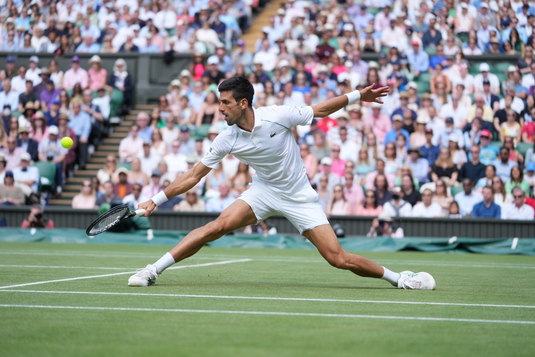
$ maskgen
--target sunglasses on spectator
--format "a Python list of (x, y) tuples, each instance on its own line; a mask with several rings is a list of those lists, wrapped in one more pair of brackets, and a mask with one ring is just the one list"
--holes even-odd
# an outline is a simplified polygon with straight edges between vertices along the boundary
[(514, 195), (515, 200), (516, 199), (518, 198), (522, 198), (525, 196), (523, 195)]

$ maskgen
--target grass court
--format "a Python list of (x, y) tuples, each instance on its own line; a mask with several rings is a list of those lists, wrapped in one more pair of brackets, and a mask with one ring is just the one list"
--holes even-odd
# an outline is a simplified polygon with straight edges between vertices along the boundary
[(158, 280), (156, 285), (148, 288), (129, 288), (126, 284), (128, 277), (138, 269), (160, 257), (168, 247), (132, 245), (24, 243), (0, 243), (0, 356), (377, 356), (532, 356), (535, 349), (535, 257), (519, 256), (407, 252), (385, 253), (361, 253), (394, 270), (429, 271), (437, 281), (437, 291), (404, 291), (392, 288), (383, 280), (359, 278), (348, 272), (331, 268), (314, 250), (222, 248), (204, 248), (199, 254), (168, 269)]

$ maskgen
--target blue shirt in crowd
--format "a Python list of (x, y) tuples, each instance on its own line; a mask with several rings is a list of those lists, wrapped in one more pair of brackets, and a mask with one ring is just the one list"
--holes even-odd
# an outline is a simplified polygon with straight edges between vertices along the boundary
[(483, 200), (475, 205), (474, 206), (472, 210), (472, 217), (481, 218), (501, 218), (501, 207), (495, 203), (493, 201), (488, 208), (485, 204)]

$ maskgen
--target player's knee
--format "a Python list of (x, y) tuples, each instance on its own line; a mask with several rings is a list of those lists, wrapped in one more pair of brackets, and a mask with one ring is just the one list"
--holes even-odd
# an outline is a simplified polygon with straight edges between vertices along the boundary
[(213, 240), (218, 238), (225, 234), (225, 229), (223, 224), (217, 220), (212, 222), (211, 222), (204, 226), (205, 230), (204, 234), (209, 240)]
[(344, 253), (342, 252), (334, 252), (327, 254), (326, 257), (325, 257), (329, 264), (334, 267), (340, 269), (347, 269), (348, 267), (347, 260)]

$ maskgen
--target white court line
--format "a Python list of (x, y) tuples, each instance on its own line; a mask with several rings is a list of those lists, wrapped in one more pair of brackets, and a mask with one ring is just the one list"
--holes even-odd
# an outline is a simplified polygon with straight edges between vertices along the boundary
[(380, 315), (333, 314), (321, 313), (273, 312), (275, 311), (251, 311), (229, 310), (211, 310), (187, 309), (142, 308), (122, 307), (75, 306), (32, 305), (13, 304), (0, 304), (0, 307), (13, 308), (48, 309), (85, 310), (112, 311), (158, 312), (171, 312), (215, 314), (248, 315), (279, 316), (306, 317), (348, 318), (375, 319), (400, 320), (409, 320), (441, 322), (485, 323), (504, 324), (535, 325), (535, 321), (478, 319), (460, 318), (424, 317), (404, 316)]
[[(37, 285), (60, 282), (69, 281), (88, 279), (94, 278), (107, 277), (122, 275), (132, 274), (137, 271), (128, 271), (126, 272), (114, 273), (108, 274), (87, 276), (70, 278), (53, 280), (43, 281), (28, 283), (19, 284), (4, 286), (0, 287), (0, 289), (6, 289), (18, 287)], [(217, 262), (200, 264), (190, 265), (185, 265), (172, 267), (167, 270), (172, 270), (189, 268), (193, 268), (211, 266), (251, 261), (251, 259), (240, 259), (238, 260), (232, 260)]]
[(434, 302), (396, 301), (370, 300), (342, 299), (310, 298), (271, 297), (253, 296), (235, 296), (176, 294), (152, 293), (131, 293), (109, 292), (64, 291), (28, 290), (14, 290), (0, 290), (0, 292), (26, 293), (39, 294), (56, 294), (95, 295), (120, 296), (139, 296), (162, 297), (195, 298), (218, 299), (256, 300), (273, 301), (289, 301), (312, 302), (358, 303), (394, 304), (411, 305), (422, 305), (445, 306), (474, 307), (505, 308), (518, 308), (535, 309), (535, 306), (529, 305), (514, 305), (492, 304), (464, 303)]
[[(494, 269), (535, 269), (535, 264), (528, 264), (494, 263), (490, 264), (486, 263), (475, 263), (455, 261), (446, 263), (442, 263), (430, 260), (402, 260), (378, 259), (382, 265), (426, 266), (449, 267), (458, 267)], [(99, 253), (82, 253), (74, 251), (59, 251), (35, 252), (13, 251), (0, 251), (0, 255), (4, 254), (7, 255), (64, 256), (87, 257), (110, 258), (143, 258), (148, 259), (161, 255), (155, 254), (106, 254), (105, 252)], [(200, 254), (189, 259), (203, 260), (222, 259), (252, 259), (256, 261), (271, 262), (300, 263), (327, 263), (323, 258), (301, 258), (297, 257), (277, 258), (266, 256), (243, 256)]]
[(137, 268), (121, 267), (98, 267), (76, 266), (58, 266), (38, 265), (0, 265), (0, 268), (29, 268), (36, 269), (34, 268), (45, 269), (67, 269), (90, 270), (120, 270), (131, 269), (135, 269)]

